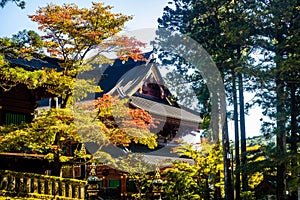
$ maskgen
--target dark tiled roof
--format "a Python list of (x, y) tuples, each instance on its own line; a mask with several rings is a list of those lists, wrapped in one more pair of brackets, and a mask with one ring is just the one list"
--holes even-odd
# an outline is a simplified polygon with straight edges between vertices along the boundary
[(126, 96), (131, 96), (135, 93), (137, 92), (138, 88), (141, 88), (142, 86), (143, 81), (148, 77), (151, 70), (151, 64), (146, 65), (142, 64), (143, 65), (136, 66), (128, 71), (123, 75), (109, 92), (109, 94), (114, 95), (118, 95), (122, 90), (122, 93)]
[(201, 117), (193, 113), (187, 111), (183, 109), (168, 105), (155, 102), (148, 99), (143, 98), (136, 96), (131, 96), (130, 99), (130, 104), (131, 104), (136, 107), (146, 110), (151, 114), (161, 115), (160, 116), (173, 118), (191, 122), (200, 123), (201, 121)]
[[(134, 96), (150, 100), (151, 101), (163, 104), (169, 105), (171, 104), (164, 99), (161, 99), (152, 97), (137, 93), (136, 93), (132, 96)], [(179, 107), (178, 108), (180, 107), (176, 104), (171, 106), (175, 107)]]
[(61, 70), (61, 69), (58, 64), (59, 62), (59, 60), (54, 58), (47, 57), (41, 58), (37, 58), (33, 57), (32, 59), (20, 58), (5, 58), (5, 60), (11, 64), (22, 67), (27, 70), (38, 70), (44, 68), (48, 68), (52, 69)]
[[(116, 85), (123, 75), (124, 75), (129, 71), (134, 68), (138, 66), (143, 65), (147, 62), (145, 61), (133, 61), (135, 60), (129, 58), (128, 61), (124, 61), (117, 59), (114, 61), (113, 65), (106, 64), (99, 67), (103, 68), (102, 69), (101, 72), (104, 77), (105, 75), (105, 78), (98, 83), (103, 91), (103, 92), (98, 94), (97, 97), (102, 96), (102, 95), (107, 93), (116, 86)], [(145, 54), (145, 58), (148, 59), (152, 52), (150, 52)], [(152, 63), (155, 60), (151, 60)]]
[(172, 165), (175, 161), (180, 162), (185, 162), (191, 164), (189, 165), (193, 165), (195, 163), (193, 159), (186, 158), (172, 157), (165, 156), (159, 155), (154, 155), (144, 154), (143, 156), (145, 161), (151, 164), (155, 164), (153, 165), (159, 164), (160, 167), (171, 167)]

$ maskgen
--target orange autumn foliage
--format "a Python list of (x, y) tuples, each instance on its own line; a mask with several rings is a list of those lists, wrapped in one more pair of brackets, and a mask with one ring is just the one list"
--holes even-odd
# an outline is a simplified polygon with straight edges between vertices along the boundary
[(118, 13), (111, 13), (112, 6), (106, 6), (102, 3), (97, 3), (93, 2), (91, 9), (81, 8), (74, 4), (66, 4), (62, 5), (50, 4), (45, 7), (39, 8), (34, 15), (30, 15), (31, 20), (38, 23), (38, 29), (46, 33), (46, 34), (43, 38), (48, 52), (53, 56), (65, 60), (82, 60), (90, 50), (95, 49), (99, 51), (99, 52), (116, 51), (120, 58), (125, 59), (131, 56), (134, 60), (143, 59), (140, 48), (146, 45), (132, 37), (118, 36), (117, 35), (124, 27), (125, 22), (132, 19), (132, 16), (129, 16)]
[(111, 142), (117, 145), (121, 145), (128, 146), (132, 141), (136, 143), (141, 143), (147, 145), (151, 148), (157, 147), (156, 139), (157, 135), (151, 132), (151, 128), (155, 128), (155, 123), (153, 119), (149, 113), (144, 110), (136, 108), (131, 108), (128, 104), (127, 99), (120, 100), (116, 97), (104, 94), (103, 97), (99, 98), (95, 101), (97, 112), (97, 117), (102, 124), (102, 129), (106, 134), (109, 138)]

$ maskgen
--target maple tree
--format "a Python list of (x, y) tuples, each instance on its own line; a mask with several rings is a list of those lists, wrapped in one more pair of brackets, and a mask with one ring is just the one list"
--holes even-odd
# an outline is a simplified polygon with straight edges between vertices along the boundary
[[(125, 36), (116, 36), (124, 27), (125, 22), (133, 18), (130, 16), (124, 15), (119, 13), (115, 14), (111, 12), (112, 6), (106, 6), (102, 3), (92, 3), (91, 9), (81, 8), (74, 4), (65, 4), (61, 6), (53, 4), (50, 4), (45, 7), (39, 8), (34, 15), (29, 16), (31, 20), (38, 23), (38, 28), (47, 34), (42, 36), (45, 47), (52, 57), (56, 57), (62, 60), (59, 64), (63, 70), (62, 72), (64, 76), (69, 76), (73, 78), (77, 78), (78, 73), (91, 69), (91, 66), (83, 61), (87, 58), (87, 54), (93, 50), (96, 50), (98, 55), (104, 52), (115, 52), (120, 58), (125, 59), (129, 57), (136, 59), (142, 59), (142, 56), (140, 48), (145, 44), (133, 38), (129, 38)], [(72, 87), (61, 95), (63, 100), (62, 107), (65, 107), (72, 102)], [(81, 80), (81, 86), (85, 80)], [(104, 58), (102, 54), (100, 58)]]
[[(83, 154), (78, 147), (75, 151), (73, 156), (68, 155), (65, 151), (67, 146), (75, 142), (93, 142), (103, 146), (110, 144), (127, 146), (132, 142), (138, 143), (146, 145), (150, 148), (157, 147), (156, 134), (150, 132), (150, 128), (155, 126), (152, 118), (145, 110), (130, 108), (123, 104), (127, 104), (127, 100), (119, 100), (108, 95), (104, 95), (93, 102), (78, 105), (76, 111), (68, 108), (62, 109), (53, 109), (41, 113), (34, 119), (32, 123), (25, 123), (18, 126), (14, 125), (4, 126), (0, 127), (0, 151), (7, 151), (22, 152), (27, 151), (44, 154), (46, 158), (58, 165), (59, 171), (63, 163), (70, 164), (78, 163), (78, 158), (85, 158), (88, 160), (92, 157), (91, 155)], [(81, 137), (83, 133), (85, 137)]]
[(157, 138), (156, 134), (151, 133), (151, 128), (155, 128), (155, 124), (153, 119), (149, 113), (144, 110), (140, 109), (130, 108), (128, 105), (128, 99), (117, 100), (117, 97), (113, 97), (109, 95), (105, 95), (101, 98), (98, 98), (95, 103), (97, 110), (97, 119), (99, 119), (101, 127), (105, 134), (112, 143), (116, 145), (121, 145), (128, 146), (132, 142), (143, 144), (147, 146), (152, 149), (157, 146), (156, 138)]
[[(151, 118), (145, 118), (145, 125), (141, 122), (143, 115), (150, 116), (142, 111), (130, 111), (130, 115), (134, 116), (135, 126), (128, 117), (124, 122), (126, 129), (114, 127), (107, 127), (105, 123), (95, 123), (77, 110), (75, 115), (72, 109), (74, 105), (73, 99), (78, 100), (84, 98), (87, 94), (101, 91), (100, 87), (96, 84), (98, 80), (79, 78), (78, 75), (92, 69), (92, 64), (86, 55), (93, 50), (97, 50), (97, 55), (92, 59), (100, 64), (109, 60), (101, 53), (108, 52), (115, 52), (120, 59), (126, 60), (130, 57), (136, 60), (144, 58), (140, 49), (144, 44), (133, 38), (117, 35), (124, 27), (124, 23), (133, 17), (120, 14), (114, 14), (110, 11), (112, 7), (106, 6), (102, 3), (93, 3), (91, 9), (79, 8), (74, 4), (60, 6), (52, 4), (41, 8), (35, 14), (30, 16), (33, 21), (38, 23), (40, 30), (46, 32), (44, 36), (40, 37), (32, 31), (24, 31), (11, 38), (0, 38), (0, 49), (1, 79), (9, 81), (1, 81), (1, 87), (6, 91), (20, 83), (25, 85), (30, 89), (37, 89), (43, 87), (51, 94), (62, 98), (61, 108), (53, 109), (37, 116), (32, 123), (15, 126), (1, 127), (2, 133), (0, 139), (1, 151), (23, 151), (24, 146), (34, 152), (45, 153), (47, 158), (55, 162), (53, 175), (58, 175), (62, 162), (76, 161), (77, 157), (71, 158), (65, 157), (62, 150), (70, 141), (77, 142), (85, 142), (79, 136), (81, 131), (97, 136), (100, 142), (105, 143), (110, 139), (116, 145), (122, 144), (127, 145), (132, 141), (144, 144), (149, 143), (149, 147), (153, 148), (156, 144), (155, 137), (148, 129), (152, 125)], [(9, 65), (4, 58), (18, 58), (31, 59), (33, 55), (43, 59), (42, 49), (46, 49), (51, 56), (58, 59), (60, 70), (43, 69), (29, 71), (21, 67)], [(80, 158), (86, 156), (77, 154)]]

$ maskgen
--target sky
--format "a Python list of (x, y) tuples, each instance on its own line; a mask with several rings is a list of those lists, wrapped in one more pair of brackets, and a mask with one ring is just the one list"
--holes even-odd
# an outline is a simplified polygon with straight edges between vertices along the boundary
[[(0, 7), (0, 16), (1, 26), (0, 33), (0, 37), (10, 37), (18, 32), (25, 29), (38, 31), (37, 28), (37, 24), (31, 21), (28, 17), (28, 15), (34, 14), (37, 9), (41, 7), (45, 6), (51, 2), (60, 5), (66, 3), (74, 3), (80, 7), (90, 7), (92, 1), (86, 0), (53, 0), (49, 1), (43, 0), (26, 0), (26, 8), (22, 10), (13, 3), (8, 3), (2, 10)], [(169, 0), (152, 0), (154, 1), (146, 0), (102, 0), (105, 4), (106, 5), (110, 5), (114, 7), (112, 10), (115, 13), (120, 13), (133, 16), (133, 19), (125, 24), (125, 29), (129, 31), (134, 31), (143, 29), (147, 28), (154, 29), (158, 26), (157, 19), (163, 15), (163, 9), (167, 4)], [(261, 111), (257, 108), (249, 111), (249, 116), (246, 116), (246, 132), (247, 137), (251, 137), (256, 135), (260, 135), (259, 128), (260, 130), (260, 123), (259, 119), (262, 118)], [(231, 122), (229, 122), (228, 126), (230, 133), (230, 139), (234, 139), (234, 132), (233, 134), (234, 124)], [(246, 94), (245, 102), (251, 99), (253, 95), (249, 94)]]
[[(6, 28), (1, 28), (0, 33), (0, 37), (9, 37), (19, 31), (24, 29), (37, 31), (37, 24), (31, 21), (27, 16), (35, 13), (38, 8), (45, 6), (51, 2), (60, 5), (65, 4), (74, 3), (80, 7), (90, 7), (92, 1), (86, 0), (53, 0), (49, 1), (43, 0), (26, 0), (26, 8), (22, 10), (12, 3), (8, 3), (3, 9), (0, 9), (0, 16), (1, 26)], [(163, 10), (169, 0), (155, 0), (151, 1), (147, 0), (102, 0), (101, 2), (105, 3), (105, 5), (110, 5), (114, 7), (112, 11), (116, 13), (120, 13), (133, 16), (132, 20), (126, 23), (126, 30), (132, 30), (146, 28), (156, 28), (158, 24), (157, 23), (157, 19), (162, 16)]]

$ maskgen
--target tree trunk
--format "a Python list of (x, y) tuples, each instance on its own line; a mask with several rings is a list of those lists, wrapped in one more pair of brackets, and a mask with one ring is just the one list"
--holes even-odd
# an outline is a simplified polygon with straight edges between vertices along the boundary
[(240, 150), (239, 143), (239, 128), (238, 123), (239, 125), (238, 116), (238, 105), (237, 100), (236, 81), (236, 76), (234, 70), (232, 70), (232, 92), (233, 98), (234, 112), (233, 116), (234, 120), (234, 124), (235, 140), (235, 155), (236, 167), (235, 174), (236, 178), (235, 185), (236, 199), (240, 199), (240, 168), (239, 170), (240, 164), (240, 159), (239, 152), (240, 154), (239, 148)]
[[(242, 165), (245, 166), (247, 161), (246, 142), (246, 137), (245, 122), (244, 103), (243, 83), (243, 77), (241, 73), (238, 73), (238, 77), (239, 93), (239, 97), (240, 115), (240, 123), (241, 141), (241, 156), (242, 154), (241, 161)], [(243, 191), (247, 191), (248, 189), (248, 183), (246, 171), (244, 170), (242, 173), (242, 187)]]
[(56, 152), (54, 154), (53, 167), (51, 171), (51, 175), (55, 176), (59, 176), (61, 175), (60, 171), (61, 173), (61, 164), (59, 156), (60, 153), (58, 151), (60, 150), (55, 150)]
[(210, 199), (210, 195), (209, 188), (210, 190), (208, 180), (210, 178), (206, 177), (205, 180), (204, 195), (204, 199), (206, 200)]
[[(276, 131), (277, 141), (277, 148), (279, 152), (282, 159), (284, 158), (284, 154), (286, 153), (286, 142), (285, 125), (285, 121), (284, 96), (284, 85), (283, 81), (278, 78), (280, 77), (277, 77), (276, 84), (276, 107), (277, 111), (276, 116), (276, 121), (277, 127)], [(279, 158), (279, 161), (277, 165), (277, 200), (286, 200), (286, 163), (280, 160)]]
[[(291, 97), (291, 104), (290, 108), (291, 112), (291, 139), (290, 137), (291, 145), (291, 152), (296, 155), (297, 155), (297, 151), (298, 147), (297, 148), (297, 143), (299, 139), (297, 136), (297, 114), (296, 89), (295, 84), (291, 83), (290, 85)], [(297, 160), (293, 159), (291, 161), (292, 177), (296, 177), (298, 176), (297, 171), (295, 168), (297, 167)], [(297, 190), (293, 190), (291, 194), (291, 199), (298, 199), (298, 194)]]
[(222, 137), (223, 154), (224, 166), (224, 173), (225, 191), (225, 200), (232, 200), (234, 199), (231, 174), (232, 173), (232, 169), (230, 165), (230, 156), (232, 152), (230, 152), (229, 138), (228, 134), (227, 117), (225, 118), (225, 122), (222, 132), (223, 130)]
[(66, 108), (69, 103), (70, 103), (72, 96), (72, 94), (71, 93), (67, 93), (65, 98), (63, 98), (63, 100), (61, 104), (61, 108)]
[[(221, 191), (220, 187), (215, 187), (214, 194), (214, 199), (216, 200), (221, 199)], [(220, 171), (215, 175), (214, 180), (215, 184), (216, 183), (220, 182)]]
[(56, 150), (55, 148), (54, 152), (53, 169), (51, 171), (51, 175), (58, 176), (60, 176), (61, 167), (60, 156), (60, 140), (61, 134), (62, 133), (58, 132), (55, 137), (54, 145), (56, 145)]

